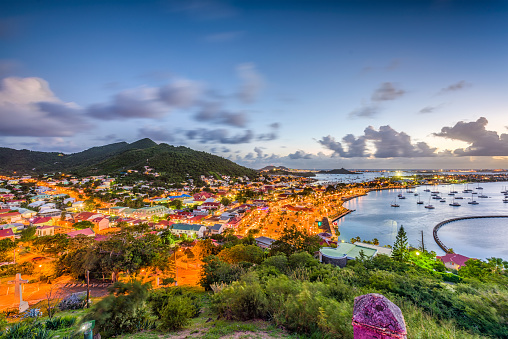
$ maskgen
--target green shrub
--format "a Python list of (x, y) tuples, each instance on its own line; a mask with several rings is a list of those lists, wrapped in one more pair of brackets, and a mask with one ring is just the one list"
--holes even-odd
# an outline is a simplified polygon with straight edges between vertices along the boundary
[(255, 273), (251, 272), (242, 277), (242, 281), (233, 282), (231, 286), (227, 287), (220, 292), (212, 297), (212, 308), (221, 316), (227, 319), (234, 320), (244, 320), (266, 318), (267, 314), (267, 299), (263, 290)]
[(135, 332), (140, 326), (148, 320), (148, 313), (146, 307), (146, 300), (148, 299), (150, 284), (142, 284), (138, 281), (133, 281), (129, 283), (116, 282), (110, 289), (110, 295), (98, 302), (84, 318), (83, 321), (95, 320), (97, 329), (103, 337), (107, 338), (118, 334)]
[(62, 317), (55, 317), (46, 320), (45, 325), (46, 329), (51, 330), (57, 330), (62, 329), (68, 327), (70, 327), (76, 323), (77, 317), (73, 316), (64, 316)]
[(265, 266), (274, 267), (280, 272), (284, 273), (286, 269), (288, 266), (288, 259), (286, 255), (282, 254), (281, 255), (277, 255), (269, 257), (263, 261), (263, 265)]
[(294, 269), (298, 267), (314, 267), (318, 265), (320, 261), (316, 259), (311, 255), (307, 252), (299, 252), (293, 254), (289, 256), (289, 263), (290, 267)]
[(197, 288), (182, 286), (174, 286), (155, 290), (151, 292), (148, 301), (152, 314), (159, 318), (163, 316), (162, 312), (168, 300), (173, 298), (184, 297), (191, 310), (191, 314), (190, 317), (196, 317), (199, 313), (201, 309), (202, 304), (201, 299), (201, 293)]
[(187, 325), (195, 313), (195, 309), (192, 305), (192, 301), (191, 298), (183, 296), (175, 296), (167, 299), (161, 310), (159, 311), (160, 315), (160, 323), (159, 328), (163, 330), (175, 330), (180, 329)]

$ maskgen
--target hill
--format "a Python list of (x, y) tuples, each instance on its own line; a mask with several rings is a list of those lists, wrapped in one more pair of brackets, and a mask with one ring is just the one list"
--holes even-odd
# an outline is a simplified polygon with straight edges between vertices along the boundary
[(122, 142), (91, 148), (84, 151), (67, 155), (55, 152), (39, 152), (27, 150), (16, 150), (8, 148), (0, 148), (0, 172), (5, 173), (18, 172), (32, 174), (37, 174), (49, 172), (64, 172), (79, 175), (92, 175), (113, 174), (131, 170), (144, 171), (146, 166), (161, 174), (163, 178), (173, 181), (181, 181), (187, 177), (198, 178), (202, 175), (212, 175), (247, 176), (252, 177), (256, 176), (256, 171), (246, 168), (226, 159), (204, 152), (197, 151), (181, 146), (177, 147), (162, 143), (158, 144), (147, 138), (132, 143)]
[(353, 172), (345, 169), (343, 168), (339, 169), (335, 169), (326, 171), (326, 170), (319, 171), (318, 173), (323, 174), (358, 174), (357, 172)]

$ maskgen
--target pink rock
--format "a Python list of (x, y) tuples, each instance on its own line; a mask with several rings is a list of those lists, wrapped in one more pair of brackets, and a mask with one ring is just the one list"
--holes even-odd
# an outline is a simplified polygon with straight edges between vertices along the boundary
[(406, 338), (407, 333), (404, 318), (399, 307), (382, 295), (371, 293), (372, 294), (363, 295), (355, 298), (353, 315), (354, 339), (376, 339), (399, 338)]

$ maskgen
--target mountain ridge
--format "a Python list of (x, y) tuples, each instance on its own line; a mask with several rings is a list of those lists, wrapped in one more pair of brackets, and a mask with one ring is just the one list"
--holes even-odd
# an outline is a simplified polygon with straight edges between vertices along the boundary
[(174, 146), (163, 143), (158, 144), (146, 137), (132, 143), (122, 142), (93, 147), (80, 152), (65, 154), (57, 152), (45, 152), (26, 150), (17, 150), (4, 147), (0, 148), (0, 172), (6, 173), (13, 172), (22, 172), (27, 174), (53, 172), (66, 172), (81, 176), (86, 175), (117, 174), (131, 169), (141, 171), (147, 166), (158, 172), (164, 177), (173, 181), (183, 180), (189, 177), (197, 179), (202, 175), (221, 175), (240, 176), (245, 175), (253, 177), (257, 174), (254, 170), (244, 167), (224, 158), (204, 152), (198, 151), (182, 146)]

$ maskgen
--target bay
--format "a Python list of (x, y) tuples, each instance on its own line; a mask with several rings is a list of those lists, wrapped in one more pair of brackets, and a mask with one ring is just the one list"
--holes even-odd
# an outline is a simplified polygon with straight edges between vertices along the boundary
[[(380, 245), (393, 245), (398, 228), (403, 225), (407, 233), (409, 242), (413, 246), (419, 246), (421, 241), (421, 231), (423, 231), (424, 244), (427, 249), (435, 251), (439, 255), (445, 254), (435, 242), (432, 234), (434, 226), (440, 222), (448, 219), (471, 216), (503, 215), (508, 216), (508, 203), (503, 203), (504, 194), (500, 193), (508, 186), (507, 182), (480, 183), (483, 189), (478, 189), (479, 184), (468, 184), (468, 188), (479, 194), (463, 193), (466, 185), (442, 185), (429, 187), (421, 186), (412, 190), (420, 196), (402, 190), (390, 190), (372, 191), (368, 195), (356, 198), (344, 203), (345, 208), (356, 210), (338, 220), (340, 234), (339, 239), (346, 241), (358, 236), (365, 240), (379, 239)], [(508, 217), (499, 219), (478, 219), (457, 221), (443, 226), (438, 233), (441, 240), (446, 246), (463, 255), (482, 259), (493, 257), (501, 257), (508, 261)], [(454, 196), (464, 197), (456, 200), (462, 206), (456, 207), (448, 205), (453, 201), (453, 197), (447, 194), (452, 190), (460, 192)], [(431, 199), (431, 192), (423, 192), (427, 188), (440, 194), (447, 202)], [(423, 207), (430, 202), (436, 209), (427, 209)], [(396, 208), (390, 206), (394, 200), (401, 206)], [(478, 201), (478, 205), (467, 204), (473, 199)], [(421, 205), (415, 204), (419, 198), (425, 202)], [(405, 199), (398, 199), (397, 194), (405, 195)], [(478, 198), (482, 194), (489, 198)]]

